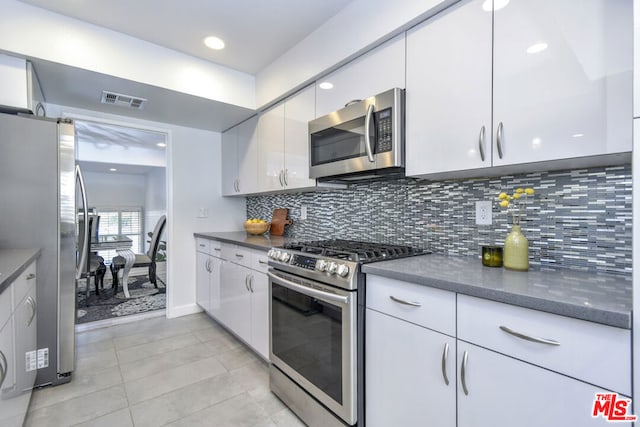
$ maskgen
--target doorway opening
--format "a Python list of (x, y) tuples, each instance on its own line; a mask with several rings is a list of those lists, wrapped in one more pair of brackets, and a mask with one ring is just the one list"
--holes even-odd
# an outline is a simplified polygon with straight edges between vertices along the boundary
[(78, 281), (77, 292), (77, 323), (86, 326), (92, 323), (166, 311), (167, 265), (167, 240), (166, 223), (167, 201), (166, 147), (168, 142), (168, 134), (158, 131), (87, 120), (75, 120), (77, 148), (76, 161), (84, 175), (87, 197), (87, 210), (94, 219), (91, 231), (91, 253), (94, 271), (89, 270), (84, 279)]

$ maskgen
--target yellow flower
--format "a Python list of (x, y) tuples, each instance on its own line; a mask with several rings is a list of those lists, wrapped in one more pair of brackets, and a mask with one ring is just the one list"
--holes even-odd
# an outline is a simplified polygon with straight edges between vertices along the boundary
[(516, 192), (515, 194), (514, 192), (513, 198), (516, 199), (520, 199), (522, 195), (521, 193)]
[(499, 199), (504, 200), (507, 198), (507, 194), (504, 192), (503, 192), (498, 195), (498, 197)]
[(527, 195), (531, 195), (535, 192), (533, 188), (527, 188), (524, 190)]
[(521, 194), (522, 193), (526, 191), (521, 188), (517, 188), (516, 191), (517, 194)]
[(504, 208), (509, 206), (509, 202), (508, 200), (504, 200), (500, 202), (500, 206)]

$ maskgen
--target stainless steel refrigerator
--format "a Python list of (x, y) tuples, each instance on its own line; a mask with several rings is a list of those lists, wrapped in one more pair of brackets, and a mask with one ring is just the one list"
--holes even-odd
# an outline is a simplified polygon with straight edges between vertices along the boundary
[[(37, 371), (36, 385), (58, 384), (70, 381), (75, 362), (76, 280), (79, 276), (76, 260), (77, 224), (76, 184), (82, 180), (81, 175), (75, 164), (76, 145), (74, 123), (68, 120), (55, 120), (6, 114), (0, 114), (0, 248), (42, 248), (37, 264), (37, 283), (38, 349), (48, 349), (48, 363)], [(79, 194), (86, 200), (84, 189)]]

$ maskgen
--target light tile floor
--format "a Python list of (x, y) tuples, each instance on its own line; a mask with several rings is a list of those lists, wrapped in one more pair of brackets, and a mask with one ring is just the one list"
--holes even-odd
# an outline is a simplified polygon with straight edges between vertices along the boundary
[(172, 319), (159, 317), (77, 333), (77, 367), (71, 383), (34, 390), (25, 426), (110, 426), (196, 426), (284, 427), (305, 425), (269, 391), (267, 364), (244, 345), (203, 313)]

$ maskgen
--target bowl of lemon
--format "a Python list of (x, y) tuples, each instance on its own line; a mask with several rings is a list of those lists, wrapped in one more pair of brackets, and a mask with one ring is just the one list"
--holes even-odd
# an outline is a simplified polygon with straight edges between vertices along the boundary
[(264, 220), (256, 218), (252, 218), (245, 221), (243, 225), (245, 230), (248, 234), (255, 235), (261, 235), (270, 229), (271, 223)]

